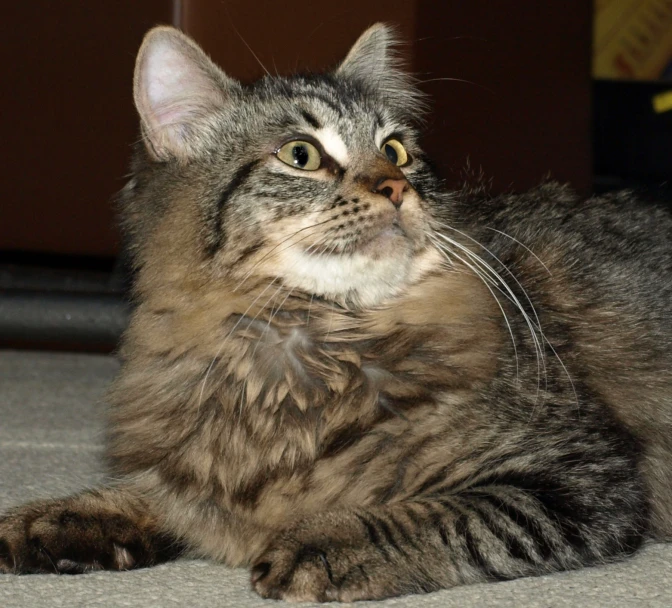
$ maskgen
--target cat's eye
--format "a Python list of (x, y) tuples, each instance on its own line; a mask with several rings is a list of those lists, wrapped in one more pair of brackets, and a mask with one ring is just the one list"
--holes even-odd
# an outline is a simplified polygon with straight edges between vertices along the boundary
[(391, 139), (382, 144), (381, 150), (391, 162), (397, 166), (402, 166), (407, 164), (408, 160), (408, 155), (403, 145), (397, 139)]
[(321, 155), (314, 145), (306, 141), (296, 140), (285, 144), (277, 150), (276, 155), (278, 159), (288, 165), (299, 169), (311, 171), (317, 170), (321, 164)]

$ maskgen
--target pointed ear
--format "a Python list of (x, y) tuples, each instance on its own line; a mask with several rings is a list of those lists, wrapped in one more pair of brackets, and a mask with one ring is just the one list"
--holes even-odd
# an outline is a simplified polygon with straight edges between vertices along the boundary
[(157, 27), (148, 32), (143, 41), (136, 60), (134, 79), (134, 101), (140, 117), (142, 129), (148, 151), (156, 160), (167, 160), (173, 158), (184, 160), (197, 154), (207, 140), (208, 132), (208, 118), (215, 111), (225, 106), (232, 92), (240, 87), (237, 82), (227, 77), (207, 56), (196, 43), (173, 27)]
[(336, 75), (355, 80), (377, 93), (386, 101), (394, 105), (411, 110), (418, 117), (424, 110), (423, 94), (413, 85), (413, 80), (409, 74), (401, 68), (401, 62), (396, 50), (399, 42), (392, 28), (382, 23), (377, 23), (366, 30), (355, 43), (344, 60), (336, 71)]
[(397, 44), (396, 39), (391, 28), (383, 23), (377, 23), (367, 29), (355, 43), (337, 70), (338, 74), (357, 79), (375, 79), (397, 65), (394, 55), (393, 47)]

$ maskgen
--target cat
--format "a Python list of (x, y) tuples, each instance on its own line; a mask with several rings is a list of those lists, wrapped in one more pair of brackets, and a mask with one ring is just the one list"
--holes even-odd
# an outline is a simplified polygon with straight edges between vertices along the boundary
[(0, 572), (77, 572), (144, 567), (184, 555), (206, 557), (234, 566), (250, 566), (252, 588), (264, 598), (313, 601), (379, 599), (471, 583), (543, 574), (613, 561), (635, 552), (647, 538), (669, 539), (672, 533), (672, 222), (666, 209), (641, 206), (629, 192), (581, 200), (568, 187), (548, 182), (525, 194), (492, 196), (482, 187), (445, 190), (418, 142), (425, 100), (398, 62), (393, 30), (381, 23), (366, 30), (334, 72), (265, 79), (245, 87), (223, 73), (191, 39), (171, 27), (158, 27), (148, 32), (137, 57), (133, 89), (143, 137), (135, 152), (130, 180), (120, 195), (122, 222), (135, 265), (135, 311), (120, 348), (121, 370), (110, 391), (107, 448), (111, 483), (73, 496), (15, 507), (0, 519)]

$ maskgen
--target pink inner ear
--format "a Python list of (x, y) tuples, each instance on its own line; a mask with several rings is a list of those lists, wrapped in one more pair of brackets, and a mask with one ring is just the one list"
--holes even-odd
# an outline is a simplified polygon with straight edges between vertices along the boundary
[(171, 107), (159, 107), (154, 110), (153, 117), (153, 121), (150, 125), (150, 128), (156, 131), (158, 129), (179, 126), (184, 123), (188, 113), (183, 106), (173, 106)]
[(220, 85), (209, 72), (207, 66), (199, 65), (199, 61), (208, 62), (206, 57), (175, 36), (163, 34), (149, 41), (142, 57), (137, 80), (136, 100), (138, 104), (138, 110), (147, 128), (147, 134), (154, 142), (156, 148), (166, 148), (179, 155), (185, 143), (179, 135), (184, 132), (182, 128), (222, 102), (222, 93)]
[(188, 66), (184, 58), (174, 51), (170, 46), (163, 44), (158, 44), (153, 48), (148, 49), (143, 68), (143, 74), (145, 78), (147, 99), (151, 107), (156, 108), (171, 102), (176, 96), (181, 96), (189, 79)]
[[(204, 75), (198, 67), (171, 45), (163, 42), (159, 42), (152, 47), (148, 48), (142, 68), (142, 78), (140, 86), (144, 86), (144, 98), (148, 106), (146, 119), (152, 129), (173, 125), (188, 117), (193, 106), (202, 106), (209, 96)], [(204, 95), (206, 99), (199, 99), (199, 94)]]

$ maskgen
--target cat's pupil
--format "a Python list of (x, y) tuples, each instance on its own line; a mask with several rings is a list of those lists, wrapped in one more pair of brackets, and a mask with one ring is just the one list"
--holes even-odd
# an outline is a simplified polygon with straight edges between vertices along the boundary
[(295, 165), (299, 167), (304, 167), (308, 163), (309, 157), (309, 153), (307, 149), (304, 145), (299, 144), (292, 149), (292, 153)]
[(394, 147), (389, 144), (385, 144), (385, 153), (388, 158), (392, 163), (396, 165), (398, 161), (398, 156), (397, 152)]

